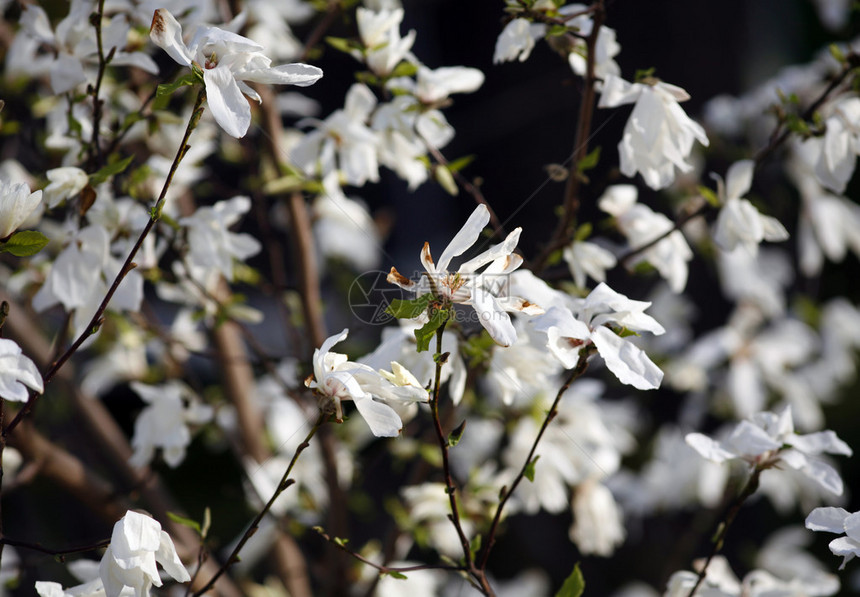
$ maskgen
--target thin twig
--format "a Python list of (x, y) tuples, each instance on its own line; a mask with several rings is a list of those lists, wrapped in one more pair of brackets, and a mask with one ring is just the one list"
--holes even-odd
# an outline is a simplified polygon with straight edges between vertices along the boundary
[(749, 479), (735, 501), (731, 505), (723, 519), (718, 525), (718, 529), (712, 541), (712, 548), (699, 573), (696, 582), (690, 591), (687, 597), (693, 597), (699, 587), (706, 577), (708, 567), (712, 560), (721, 550), (729, 527), (734, 520), (744, 502), (755, 493), (759, 485), (759, 479), (763, 468), (756, 466), (753, 470)]
[(560, 246), (568, 243), (579, 209), (581, 184), (583, 180), (578, 170), (579, 165), (588, 154), (588, 142), (590, 135), (596, 98), (595, 84), (597, 80), (595, 71), (597, 39), (605, 17), (605, 9), (602, 0), (598, 0), (591, 7), (593, 13), (591, 33), (586, 37), (586, 71), (584, 79), (584, 87), (572, 153), (573, 157), (565, 189), (562, 216), (547, 245), (535, 260), (533, 270), (537, 275), (545, 268), (551, 254)]
[(36, 551), (52, 556), (59, 557), (62, 563), (64, 556), (74, 554), (92, 551), (106, 547), (110, 544), (111, 539), (105, 539), (88, 545), (58, 549), (47, 548), (37, 543), (15, 540), (3, 536), (0, 540), (0, 546), (5, 545)]
[(522, 467), (513, 481), (510, 488), (506, 490), (496, 509), (494, 517), (486, 536), (486, 543), (483, 549), (478, 566), (483, 571), (486, 567), (489, 556), (495, 542), (499, 524), (501, 520), (504, 507), (518, 486), (526, 475), (526, 471), (532, 462), (539, 443), (552, 420), (557, 416), (558, 406), (564, 393), (568, 390), (573, 381), (582, 376), (587, 368), (587, 360), (592, 348), (586, 347), (580, 351), (578, 362), (558, 391), (554, 400), (541, 426)]
[(213, 577), (200, 589), (194, 593), (194, 597), (198, 597), (211, 588), (220, 576), (224, 574), (230, 567), (239, 560), (238, 554), (250, 538), (258, 529), (260, 523), (282, 492), (296, 482), (289, 478), (293, 468), (302, 452), (308, 447), (311, 439), (328, 419), (328, 415), (321, 412), (313, 427), (303, 441), (298, 446), (285, 472), (272, 496), (262, 509), (256, 516), (238, 543)]
[[(203, 110), (202, 104), (206, 96), (205, 89), (201, 88), (196, 100), (185, 132), (157, 201), (150, 213), (150, 217), (101, 303), (81, 334), (75, 341), (53, 364), (43, 377), (46, 386), (68, 360), (90, 336), (97, 332), (103, 320), (103, 316), (110, 301), (129, 272), (137, 266), (133, 260), (149, 234), (159, 220), (167, 192), (177, 169), (188, 148), (187, 143), (192, 132), (196, 127)], [(2, 432), (3, 435), (8, 435), (17, 427), (21, 420), (31, 412), (40, 395), (32, 391), (30, 398)]]

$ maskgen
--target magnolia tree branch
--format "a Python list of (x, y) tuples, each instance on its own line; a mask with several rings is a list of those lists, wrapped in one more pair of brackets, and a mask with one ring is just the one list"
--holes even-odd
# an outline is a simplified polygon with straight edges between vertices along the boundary
[(226, 560), (212, 578), (201, 588), (194, 593), (194, 597), (198, 597), (210, 589), (217, 580), (234, 564), (239, 561), (238, 555), (251, 536), (255, 535), (261, 521), (270, 510), (277, 498), (290, 486), (296, 481), (289, 478), (293, 468), (302, 452), (309, 446), (309, 442), (328, 419), (328, 415), (321, 412), (313, 427), (297, 448), (285, 472), (272, 496), (254, 519)]
[(565, 188), (563, 212), (556, 228), (547, 244), (535, 261), (533, 270), (537, 275), (545, 268), (550, 257), (553, 252), (570, 241), (572, 229), (575, 224), (580, 203), (580, 190), (583, 179), (577, 167), (588, 154), (588, 142), (590, 137), (594, 110), (596, 102), (596, 93), (595, 84), (597, 80), (595, 72), (596, 54), (595, 50), (598, 36), (605, 18), (605, 8), (602, 0), (598, 0), (590, 8), (593, 21), (591, 33), (586, 37), (586, 73), (584, 79), (584, 85), (573, 148), (571, 165)]
[(110, 544), (110, 539), (101, 540), (97, 542), (86, 545), (75, 547), (55, 549), (45, 547), (40, 544), (30, 542), (11, 539), (3, 536), (0, 540), (0, 545), (9, 545), (13, 547), (21, 548), (39, 552), (56, 557), (61, 562), (65, 562), (65, 556), (80, 553), (84, 553), (97, 550), (106, 547)]
[(506, 490), (498, 505), (490, 527), (486, 535), (486, 543), (481, 554), (478, 566), (482, 570), (486, 569), (490, 553), (493, 548), (504, 508), (518, 486), (526, 475), (527, 470), (532, 463), (539, 443), (552, 420), (557, 416), (559, 404), (563, 395), (574, 381), (585, 373), (587, 366), (587, 360), (591, 353), (593, 347), (589, 346), (580, 350), (578, 362), (558, 391), (554, 400), (540, 428), (522, 467), (514, 479), (510, 488)]
[(91, 141), (88, 150), (89, 157), (88, 162), (90, 167), (96, 168), (104, 163), (100, 145), (99, 132), (101, 122), (103, 102), (99, 97), (101, 86), (106, 68), (113, 55), (115, 48), (112, 49), (110, 54), (106, 57), (104, 53), (102, 29), (102, 22), (104, 15), (104, 0), (99, 0), (97, 11), (91, 14), (90, 19), (95, 31), (98, 60), (98, 69), (95, 84), (91, 91), (93, 99), (93, 127)]
[[(46, 386), (63, 366), (88, 338), (97, 332), (103, 320), (103, 316), (110, 301), (129, 272), (137, 266), (133, 260), (149, 234), (160, 218), (167, 192), (179, 165), (188, 149), (187, 143), (203, 112), (202, 104), (206, 97), (205, 89), (201, 88), (195, 101), (188, 124), (161, 191), (155, 205), (151, 210), (150, 217), (105, 296), (82, 333), (74, 342), (53, 364), (43, 376)], [(3, 431), (3, 435), (8, 436), (32, 410), (39, 396), (36, 392), (31, 392), (30, 398)]]
[(718, 525), (717, 530), (712, 540), (712, 548), (699, 573), (696, 582), (690, 591), (687, 597), (694, 597), (697, 590), (706, 577), (708, 567), (712, 560), (722, 549), (729, 526), (731, 525), (744, 502), (755, 493), (759, 485), (759, 479), (763, 469), (758, 466), (755, 466), (747, 482)]
[(442, 352), (442, 343), (444, 331), (448, 321), (447, 316), (436, 332), (435, 375), (433, 393), (430, 403), (431, 417), (442, 457), (442, 469), (450, 506), (451, 513), (449, 517), (456, 531), (464, 553), (465, 570), (478, 582), (476, 587), (486, 595), (493, 596), (494, 592), (489, 584), (484, 570), (475, 566), (469, 541), (462, 527), (459, 510), (456, 498), (456, 489), (451, 472), (449, 457), (449, 444), (441, 425), (439, 410), (439, 398), (441, 386), (441, 371), (446, 359)]

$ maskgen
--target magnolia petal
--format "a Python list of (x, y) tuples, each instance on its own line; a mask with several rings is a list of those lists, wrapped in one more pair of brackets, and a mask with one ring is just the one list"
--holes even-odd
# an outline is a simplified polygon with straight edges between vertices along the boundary
[(611, 74), (605, 78), (598, 107), (605, 108), (616, 107), (620, 105), (631, 103), (637, 100), (643, 90), (644, 86), (640, 84), (632, 84), (615, 75)]
[(154, 13), (150, 31), (150, 37), (155, 44), (164, 50), (179, 64), (190, 67), (192, 65), (193, 55), (183, 41), (182, 34), (182, 27), (169, 11), (160, 7)]
[(755, 164), (754, 160), (742, 160), (732, 164), (727, 171), (725, 185), (725, 194), (726, 198), (741, 198), (750, 190), (754, 174)]
[(806, 528), (815, 531), (823, 531), (840, 534), (844, 532), (844, 523), (850, 514), (845, 509), (837, 507), (820, 507), (813, 510), (806, 519), (805, 524)]
[(735, 458), (735, 454), (725, 449), (720, 443), (705, 435), (700, 433), (690, 433), (685, 436), (685, 442), (704, 458), (712, 462), (719, 463)]
[(845, 565), (860, 552), (860, 543), (854, 541), (847, 537), (840, 537), (830, 542), (828, 546), (832, 553), (838, 556), (842, 556), (844, 559), (839, 568), (840, 570), (844, 569)]
[(844, 521), (844, 527), (846, 535), (852, 540), (860, 542), (860, 512), (856, 512), (849, 515)]
[(386, 278), (388, 282), (396, 285), (406, 290), (413, 290), (415, 286), (415, 282), (407, 278), (398, 272), (395, 267), (392, 266)]
[(516, 341), (517, 335), (509, 316), (500, 306), (492, 294), (484, 289), (475, 287), (472, 291), (471, 303), (475, 309), (483, 326), (496, 343), (505, 347), (509, 347)]
[(462, 254), (473, 245), (478, 239), (481, 233), (488, 223), (490, 219), (489, 211), (485, 205), (480, 204), (472, 213), (465, 224), (450, 242), (443, 252), (438, 263), (438, 270), (446, 271), (450, 263), (451, 259)]
[(473, 272), (484, 265), (500, 258), (511, 254), (518, 242), (522, 231), (520, 226), (507, 235), (503, 242), (495, 245), (486, 251), (461, 265), (459, 271), (463, 273), (469, 273)]
[(763, 227), (763, 238), (768, 241), (777, 242), (787, 240), (790, 236), (786, 228), (776, 218), (764, 215), (760, 215), (760, 219)]
[(645, 352), (628, 341), (618, 336), (607, 328), (601, 326), (592, 331), (591, 338), (607, 367), (621, 382), (643, 390), (659, 388), (664, 374), (649, 358)]
[(247, 100), (242, 93), (229, 69), (225, 66), (220, 65), (214, 68), (204, 70), (204, 79), (209, 107), (217, 123), (230, 135), (236, 138), (241, 138), (246, 134), (251, 122), (251, 111)]
[(819, 454), (823, 452), (848, 456), (852, 456), (852, 451), (850, 447), (836, 435), (834, 431), (830, 430), (826, 430), (821, 432), (812, 433), (804, 435), (795, 435), (787, 442), (793, 447), (803, 452), (810, 454)]
[(383, 403), (376, 401), (368, 397), (367, 398), (355, 399), (354, 402), (359, 412), (368, 425), (372, 433), (378, 437), (398, 437), (402, 428), (402, 421), (393, 408)]
[(323, 72), (320, 68), (310, 65), (302, 63), (292, 63), (271, 68), (246, 71), (241, 74), (241, 79), (249, 81), (267, 84), (288, 84), (303, 87), (309, 86), (313, 84), (323, 76)]
[(187, 570), (177, 555), (174, 545), (170, 537), (166, 532), (162, 530), (160, 536), (160, 544), (158, 549), (155, 554), (155, 558), (162, 566), (167, 573), (178, 582), (189, 582), (191, 578)]

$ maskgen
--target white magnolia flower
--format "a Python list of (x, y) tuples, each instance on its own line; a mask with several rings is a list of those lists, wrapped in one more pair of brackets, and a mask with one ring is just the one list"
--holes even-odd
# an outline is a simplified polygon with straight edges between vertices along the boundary
[(31, 192), (29, 186), (25, 183), (14, 184), (5, 180), (0, 180), (0, 240), (9, 236), (28, 219), (39, 204), (42, 198), (42, 190)]
[(713, 175), (717, 181), (719, 198), (722, 205), (719, 213), (714, 231), (714, 240), (724, 250), (731, 251), (739, 245), (743, 246), (749, 253), (755, 255), (762, 240), (777, 241), (786, 240), (789, 235), (783, 225), (775, 218), (763, 215), (748, 200), (742, 197), (750, 190), (756, 164), (751, 160), (742, 160), (729, 167), (725, 183), (718, 175)]
[(41, 394), (44, 389), (42, 377), (33, 361), (24, 355), (17, 343), (9, 339), (0, 338), (0, 397), (7, 400), (25, 402), (29, 399), (28, 387)]
[(572, 504), (574, 521), (568, 535), (583, 555), (594, 554), (605, 557), (610, 556), (626, 537), (622, 513), (609, 489), (594, 479), (588, 479), (577, 487), (574, 493)]
[(165, 9), (161, 8), (155, 11), (150, 31), (150, 38), (179, 64), (190, 67), (195, 64), (202, 69), (208, 103), (216, 122), (231, 136), (241, 138), (246, 134), (251, 122), (250, 107), (244, 95), (260, 102), (261, 98), (247, 83), (252, 82), (267, 84), (290, 84), (304, 87), (313, 84), (323, 75), (319, 68), (305, 64), (297, 63), (271, 67), (271, 60), (262, 53), (263, 47), (251, 40), (237, 34), (214, 27), (198, 26), (188, 46), (183, 41), (181, 24)]
[(833, 554), (844, 558), (839, 568), (841, 571), (849, 561), (860, 554), (860, 512), (850, 513), (842, 508), (834, 507), (821, 507), (812, 511), (807, 518), (805, 524), (806, 528), (815, 531), (823, 531), (846, 535), (830, 541), (829, 548)]
[(388, 76), (400, 62), (410, 56), (410, 50), (415, 41), (416, 33), (413, 29), (404, 37), (400, 37), (399, 28), (405, 13), (402, 8), (391, 10), (372, 11), (360, 6), (356, 11), (356, 22), (361, 40), (365, 48), (364, 54), (359, 56), (375, 74), (382, 76)]
[(857, 156), (860, 152), (860, 97), (848, 97), (836, 101), (829, 109), (829, 115), (825, 121), (826, 132), (820, 137), (811, 137), (803, 142), (813, 156), (814, 170), (815, 176), (821, 185), (836, 193), (843, 193), (854, 172)]
[(186, 449), (192, 440), (187, 424), (200, 424), (212, 419), (212, 408), (199, 403), (188, 388), (179, 382), (174, 382), (158, 386), (152, 386), (137, 382), (132, 382), (131, 387), (148, 405), (136, 418), (132, 446), (135, 450), (129, 462), (136, 467), (143, 467), (150, 463), (155, 453), (156, 448), (161, 448), (164, 460), (170, 467), (175, 468), (184, 460)]
[(526, 19), (520, 18), (515, 18), (508, 23), (500, 34), (496, 42), (493, 61), (495, 63), (517, 60), (523, 62), (528, 59), (535, 44), (536, 37), (540, 37), (542, 33), (534, 30), (538, 25), (534, 25)]
[(375, 182), (379, 180), (377, 153), (379, 142), (376, 132), (370, 129), (367, 123), (376, 106), (377, 100), (373, 93), (365, 84), (356, 83), (348, 90), (343, 109), (337, 110), (322, 122), (311, 118), (307, 122), (316, 124), (316, 129), (308, 133), (292, 150), (290, 156), (292, 162), (307, 174), (324, 178), (334, 172), (339, 171), (343, 176), (346, 184), (362, 186), (368, 181)]
[[(468, 220), (442, 253), (438, 265), (434, 263), (430, 251), (429, 243), (425, 242), (420, 257), (428, 275), (417, 282), (405, 278), (393, 266), (387, 278), (389, 282), (419, 294), (430, 292), (448, 302), (472, 305), (478, 314), (481, 323), (493, 339), (502, 346), (510, 346), (516, 339), (516, 332), (506, 311), (523, 311), (534, 314), (543, 311), (536, 306), (516, 297), (498, 296), (498, 289), (493, 287), (522, 264), (522, 257), (513, 253), (521, 232), (521, 228), (514, 229), (503, 242), (494, 246), (461, 265), (457, 272), (448, 271), (451, 260), (460, 255), (475, 244), (490, 218), (488, 208), (481, 203), (473, 212)], [(487, 266), (482, 272), (476, 271)]]
[(833, 467), (817, 457), (823, 453), (851, 455), (852, 450), (830, 430), (802, 435), (795, 434), (790, 407), (785, 407), (780, 413), (762, 412), (755, 414), (748, 420), (741, 421), (724, 440), (715, 440), (701, 433), (690, 433), (685, 438), (687, 443), (708, 460), (719, 463), (736, 459), (742, 460), (760, 469), (774, 468), (779, 464), (784, 464), (800, 472), (834, 494), (842, 495), (843, 483), (838, 473)]
[(709, 142), (703, 128), (688, 117), (677, 102), (689, 100), (689, 95), (681, 88), (659, 81), (653, 84), (630, 83), (610, 73), (605, 77), (599, 108), (615, 107), (634, 102), (635, 106), (625, 127), (622, 140), (618, 144), (621, 173), (632, 178), (638, 170), (648, 186), (655, 190), (667, 187), (674, 181), (676, 168), (682, 172), (690, 172), (694, 167), (687, 161), (695, 140), (706, 146)]
[(107, 597), (118, 597), (126, 587), (133, 588), (135, 597), (148, 597), (152, 586), (163, 586), (156, 564), (159, 563), (170, 576), (179, 582), (188, 582), (191, 577), (177, 556), (172, 540), (155, 519), (130, 510), (114, 526), (110, 544), (103, 556), (99, 568), (99, 574)]
[(323, 179), (323, 191), (314, 200), (312, 206), (314, 220), (313, 227), (314, 235), (321, 254), (326, 257), (339, 258), (351, 264), (359, 271), (367, 271), (378, 267), (382, 243), (378, 229), (366, 205), (361, 202), (346, 196), (338, 183), (336, 172), (332, 172)]
[[(634, 185), (613, 185), (608, 188), (598, 201), (600, 209), (614, 216), (619, 229), (627, 238), (631, 249), (635, 250), (648, 245), (674, 228), (673, 222), (665, 215), (655, 212), (649, 207), (637, 201), (638, 191)], [(693, 253), (680, 230), (675, 230), (637, 255), (636, 262), (644, 261), (650, 263), (668, 283), (673, 292), (681, 293), (686, 285), (688, 275), (688, 262), (692, 260)]]
[(44, 190), (44, 198), (46, 203), (49, 208), (55, 207), (63, 201), (71, 198), (78, 194), (89, 182), (86, 172), (76, 167), (68, 166), (54, 169), (47, 171), (46, 175), (50, 183)]
[(320, 348), (315, 349), (313, 358), (314, 372), (313, 379), (309, 377), (305, 382), (306, 386), (315, 390), (320, 397), (321, 408), (332, 408), (336, 419), (339, 423), (343, 419), (342, 400), (353, 400), (360, 415), (364, 418), (374, 435), (378, 437), (395, 437), (399, 435), (402, 428), (401, 416), (386, 402), (405, 403), (428, 401), (428, 393), (421, 387), (410, 384), (396, 385), (368, 366), (348, 361), (347, 355), (331, 352), (333, 346), (347, 337), (349, 331), (345, 329), (339, 334), (333, 335), (325, 340)]
[(621, 337), (605, 325), (611, 323), (634, 332), (647, 331), (657, 335), (665, 333), (665, 328), (643, 311), (652, 303), (632, 300), (601, 283), (586, 298), (579, 301), (576, 316), (568, 307), (552, 307), (546, 313), (535, 320), (535, 329), (547, 334), (547, 348), (566, 368), (571, 369), (578, 363), (580, 350), (589, 343), (593, 343), (609, 369), (623, 383), (642, 389), (655, 389), (659, 387), (663, 374), (644, 352), (625, 338)]
[[(68, 313), (74, 310), (74, 328), (79, 334), (91, 318), (122, 266), (122, 261), (113, 255), (108, 231), (100, 225), (92, 224), (78, 232), (55, 260), (45, 282), (33, 298), (33, 308), (42, 311), (61, 303)], [(137, 311), (143, 299), (143, 276), (136, 270), (132, 270), (121, 283), (107, 307), (113, 311)]]
[(585, 288), (586, 277), (589, 276), (598, 282), (605, 282), (605, 271), (615, 266), (617, 262), (616, 257), (608, 250), (594, 243), (586, 241), (576, 241), (563, 249), (563, 258), (567, 263), (576, 285), (581, 288)]
[(210, 207), (206, 206), (197, 208), (193, 215), (179, 220), (180, 225), (187, 227), (188, 233), (189, 258), (192, 266), (218, 269), (228, 281), (233, 279), (233, 259), (242, 261), (258, 253), (261, 248), (260, 244), (251, 234), (230, 232), (228, 228), (238, 222), (241, 216), (250, 210), (251, 202), (248, 197), (238, 196), (228, 200), (221, 201)]

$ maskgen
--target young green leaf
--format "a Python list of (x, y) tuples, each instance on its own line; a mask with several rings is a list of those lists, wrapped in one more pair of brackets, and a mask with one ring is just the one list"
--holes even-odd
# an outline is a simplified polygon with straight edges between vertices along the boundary
[(449, 447), (453, 447), (457, 445), (461, 439), (466, 426), (466, 420), (464, 419), (461, 424), (456, 427), (450, 434), (447, 440)]
[(430, 319), (423, 327), (414, 331), (417, 342), (417, 351), (422, 352), (429, 349), (430, 342), (433, 336), (436, 332), (448, 318), (448, 311), (445, 309), (436, 309), (432, 311)]
[(527, 465), (524, 471), (524, 475), (530, 482), (534, 482), (535, 472), (535, 466), (541, 455), (536, 455)]
[(134, 156), (128, 156), (127, 158), (113, 162), (103, 167), (95, 173), (90, 175), (90, 183), (92, 186), (96, 186), (104, 182), (111, 176), (121, 173), (126, 169), (133, 159)]
[(580, 569), (579, 563), (577, 563), (572, 572), (564, 582), (562, 586), (556, 594), (555, 597), (579, 597), (583, 594), (585, 586), (584, 578)]
[(418, 316), (426, 310), (432, 297), (432, 294), (424, 294), (414, 299), (403, 300), (399, 299), (392, 299), (385, 312), (396, 318), (405, 319), (412, 319)]
[(14, 234), (4, 243), (0, 242), (0, 252), (7, 252), (17, 257), (25, 257), (34, 255), (48, 244), (49, 239), (41, 233), (37, 231), (19, 231)]
[(196, 521), (179, 515), (168, 511), (167, 515), (172, 521), (192, 529), (199, 535), (202, 535), (202, 530), (200, 524)]

